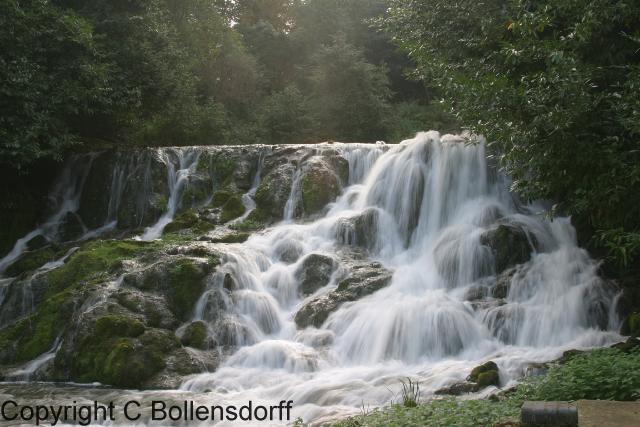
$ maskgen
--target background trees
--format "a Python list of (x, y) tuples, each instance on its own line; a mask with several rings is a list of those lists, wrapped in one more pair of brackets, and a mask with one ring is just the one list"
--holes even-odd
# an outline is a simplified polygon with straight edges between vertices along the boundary
[(528, 198), (548, 198), (560, 202), (559, 209), (571, 214), (586, 236), (593, 235), (592, 243), (607, 250), (623, 269), (636, 265), (640, 254), (640, 121), (640, 5), (636, 2), (596, 0), (526, 1), (439, 1), (393, 0), (386, 24), (390, 32), (417, 63), (419, 78), (436, 86), (464, 124), (488, 137), (514, 181), (513, 188)]
[(412, 62), (394, 46), (388, 36), (372, 27), (372, 20), (385, 12), (385, 0), (306, 0), (233, 1), (222, 0), (7, 0), (0, 5), (0, 63), (1, 67), (0, 104), (0, 163), (14, 169), (23, 168), (40, 158), (60, 158), (72, 147), (94, 148), (98, 140), (126, 144), (158, 145), (274, 143), (322, 140), (371, 141), (400, 135), (390, 118), (411, 111), (410, 118), (403, 121), (402, 137), (429, 126), (428, 94), (423, 84), (409, 81), (404, 74)]

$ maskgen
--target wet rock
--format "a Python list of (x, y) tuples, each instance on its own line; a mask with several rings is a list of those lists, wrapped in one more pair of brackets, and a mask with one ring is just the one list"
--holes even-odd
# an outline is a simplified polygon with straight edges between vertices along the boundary
[(290, 194), (293, 178), (296, 169), (294, 165), (289, 163), (285, 163), (270, 171), (263, 179), (256, 191), (254, 198), (257, 205), (257, 212), (261, 213), (266, 219), (273, 220), (277, 220), (282, 219), (285, 206)]
[(68, 212), (62, 219), (59, 228), (57, 232), (57, 238), (59, 241), (66, 242), (76, 240), (80, 238), (86, 232), (86, 228), (82, 222), (81, 218), (77, 214), (72, 212)]
[(207, 344), (207, 339), (208, 335), (207, 326), (204, 322), (200, 321), (194, 321), (189, 324), (184, 330), (181, 339), (181, 343), (186, 346), (202, 349), (206, 348)]
[(491, 385), (499, 386), (499, 370), (497, 365), (493, 361), (489, 361), (485, 363), (474, 368), (466, 380), (476, 383), (479, 389), (481, 389)]
[(328, 284), (332, 274), (336, 268), (336, 263), (334, 259), (328, 256), (319, 254), (310, 254), (305, 258), (295, 274), (296, 279), (299, 281), (299, 290), (302, 295), (310, 295), (322, 287)]
[(82, 190), (78, 213), (85, 225), (90, 229), (94, 229), (104, 225), (107, 220), (112, 187), (114, 183), (113, 174), (117, 162), (122, 160), (120, 154), (113, 150), (109, 150), (97, 156), (93, 161)]
[(480, 240), (482, 244), (490, 248), (493, 254), (495, 262), (495, 270), (498, 274), (510, 267), (527, 262), (529, 260), (534, 249), (535, 242), (530, 242), (529, 238), (522, 227), (509, 224), (499, 224), (482, 234)]
[(326, 162), (322, 157), (316, 156), (306, 162), (304, 166), (301, 184), (302, 192), (302, 202), (304, 213), (310, 215), (320, 212), (327, 204), (335, 200), (342, 188), (341, 180), (332, 168), (330, 163)]
[(219, 222), (225, 223), (240, 216), (245, 212), (245, 208), (239, 195), (227, 190), (220, 190), (213, 194), (211, 205), (220, 209)]
[(622, 335), (629, 335), (633, 337), (640, 336), (640, 313), (634, 312), (626, 317), (622, 322), (621, 331), (620, 331)]
[(123, 275), (123, 285), (135, 287), (143, 291), (152, 291), (159, 292), (166, 298), (169, 309), (180, 319), (186, 320), (205, 288), (205, 278), (219, 263), (219, 259), (213, 258), (206, 259), (181, 257), (176, 259), (168, 259), (155, 264), (139, 272), (130, 273)]
[(458, 396), (464, 394), (476, 392), (479, 388), (477, 384), (469, 382), (461, 382), (436, 390), (433, 394), (440, 395), (449, 395)]
[(5, 274), (10, 277), (16, 277), (23, 273), (36, 270), (48, 262), (55, 260), (63, 255), (60, 250), (51, 246), (47, 246), (37, 250), (30, 251), (25, 253), (14, 262), (5, 270)]
[(285, 263), (290, 264), (296, 262), (299, 258), (303, 251), (302, 244), (296, 240), (291, 239), (283, 241), (279, 241), (275, 249), (275, 252), (279, 260)]
[(377, 209), (373, 208), (369, 208), (360, 214), (350, 218), (346, 218), (339, 221), (336, 227), (336, 239), (340, 244), (364, 248), (370, 250), (374, 249), (377, 241), (377, 232), (379, 213)]
[(45, 236), (41, 235), (37, 235), (30, 239), (26, 244), (29, 251), (34, 251), (40, 249), (49, 244), (49, 241)]
[(299, 328), (305, 328), (309, 326), (320, 327), (332, 312), (345, 302), (354, 301), (371, 294), (389, 285), (392, 277), (392, 273), (377, 263), (361, 264), (352, 267), (349, 277), (341, 281), (336, 288), (322, 295), (315, 297), (301, 308), (295, 315), (295, 322)]
[(626, 341), (615, 344), (610, 347), (615, 348), (626, 353), (629, 353), (639, 347), (640, 347), (640, 338), (636, 337), (637, 336), (631, 336), (633, 337), (629, 337)]
[(230, 292), (236, 290), (237, 288), (237, 283), (235, 279), (230, 273), (226, 273), (223, 280), (223, 288)]

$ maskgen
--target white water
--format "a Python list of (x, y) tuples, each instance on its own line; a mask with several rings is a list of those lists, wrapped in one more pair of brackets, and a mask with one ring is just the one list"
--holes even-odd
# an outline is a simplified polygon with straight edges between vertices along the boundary
[[(168, 174), (167, 179), (169, 190), (169, 196), (166, 209), (164, 213), (155, 224), (146, 228), (144, 233), (138, 238), (143, 241), (148, 241), (156, 239), (160, 237), (164, 229), (173, 219), (177, 211), (183, 189), (188, 180), (189, 176), (195, 169), (197, 165), (200, 152), (188, 149), (182, 150), (173, 150), (161, 150), (160, 154), (163, 161), (166, 165)], [(177, 156), (177, 162), (174, 163), (172, 156)]]
[(84, 183), (91, 167), (95, 155), (87, 155), (74, 160), (65, 168), (62, 176), (58, 182), (52, 193), (52, 201), (56, 207), (55, 211), (45, 220), (43, 224), (16, 241), (11, 251), (0, 259), (0, 274), (27, 250), (27, 246), (30, 240), (41, 235), (49, 241), (56, 240), (58, 232), (63, 220), (68, 213), (75, 213), (79, 208), (80, 199)]
[[(593, 315), (600, 309), (612, 311), (614, 296), (597, 276), (597, 265), (576, 243), (574, 230), (566, 217), (550, 222), (533, 214), (535, 206), (515, 206), (504, 177), (490, 178), (483, 144), (467, 145), (459, 138), (428, 132), (383, 152), (378, 146), (350, 145), (339, 146), (350, 165), (352, 181), (324, 218), (303, 225), (286, 221), (240, 245), (228, 245), (226, 261), (218, 270), (195, 310), (195, 318), (208, 321), (216, 340), (241, 346), (217, 372), (197, 375), (184, 382), (181, 389), (198, 392), (210, 390), (215, 401), (230, 402), (294, 400), (294, 414), (315, 422), (358, 412), (361, 405), (379, 406), (398, 399), (399, 380), (408, 377), (418, 380), (426, 397), (439, 388), (465, 379), (472, 367), (490, 359), (499, 364), (503, 386), (521, 377), (529, 363), (556, 359), (565, 349), (601, 346), (617, 340), (617, 320), (611, 312), (605, 313), (605, 330), (598, 329)], [(299, 294), (294, 272), (308, 253), (335, 254), (337, 229), (341, 221), (372, 208), (379, 212), (374, 258), (395, 272), (390, 286), (358, 301), (342, 305), (319, 329), (297, 330), (292, 318), (305, 301)], [(492, 301), (475, 309), (463, 296), (474, 286), (492, 282), (493, 254), (480, 243), (480, 235), (498, 221), (522, 227), (539, 245), (529, 264), (511, 279), (511, 288), (504, 302)], [(294, 248), (302, 253), (297, 262), (288, 265), (280, 261), (281, 248)], [(234, 275), (237, 288), (228, 295), (222, 288), (224, 272)], [(316, 293), (321, 294), (335, 286), (336, 274), (331, 282)]]

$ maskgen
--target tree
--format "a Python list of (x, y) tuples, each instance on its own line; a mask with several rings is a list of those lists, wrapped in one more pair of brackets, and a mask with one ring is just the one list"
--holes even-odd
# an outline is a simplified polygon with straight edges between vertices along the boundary
[(311, 103), (318, 129), (315, 134), (322, 139), (332, 138), (347, 141), (374, 141), (385, 136), (388, 128), (387, 118), (390, 106), (388, 102), (391, 96), (385, 68), (367, 63), (362, 52), (348, 43), (339, 35), (332, 44), (321, 48), (313, 57), (310, 69)]
[(631, 265), (640, 252), (640, 150), (638, 119), (640, 76), (640, 4), (621, 1), (591, 0), (535, 1), (511, 0), (507, 2), (495, 0), (450, 2), (442, 0), (417, 1), (409, 0), (393, 0), (387, 24), (390, 32), (418, 64), (418, 73), (423, 80), (436, 83), (466, 126), (484, 135), (500, 151), (503, 165), (514, 180), (514, 189), (530, 199), (544, 198), (561, 201), (561, 210), (573, 215), (576, 223), (586, 235), (596, 232), (594, 241), (606, 246), (621, 264)]
[(60, 11), (48, 2), (36, 0), (26, 1), (7, 0), (0, 3), (0, 48), (0, 161), (7, 167), (22, 169), (36, 159), (51, 157), (59, 158), (68, 147), (79, 142), (72, 128), (72, 123), (98, 111), (108, 111), (117, 106), (117, 102), (112, 102), (113, 84), (109, 76), (111, 68), (94, 39), (90, 23), (72, 11)]

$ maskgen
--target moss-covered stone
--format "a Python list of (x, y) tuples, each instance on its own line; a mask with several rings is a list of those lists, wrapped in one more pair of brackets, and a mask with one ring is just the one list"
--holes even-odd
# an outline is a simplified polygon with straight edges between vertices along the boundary
[(310, 164), (302, 179), (302, 202), (305, 214), (311, 214), (316, 213), (323, 209), (326, 205), (337, 197), (341, 190), (341, 184), (337, 175), (322, 161), (317, 161)]
[(8, 267), (5, 273), (9, 276), (14, 277), (28, 271), (33, 271), (47, 263), (56, 259), (61, 255), (60, 250), (49, 245), (48, 247), (25, 253), (21, 257)]
[(127, 337), (138, 337), (145, 331), (145, 327), (143, 323), (136, 319), (120, 315), (109, 315), (99, 318), (96, 322), (96, 327), (95, 325), (96, 334), (105, 338), (116, 336)]
[(230, 226), (231, 229), (239, 231), (251, 231), (260, 230), (266, 227), (263, 221), (258, 220), (254, 218), (248, 218), (240, 222), (235, 223)]
[(480, 379), (481, 375), (486, 374), (490, 374), (483, 377), (483, 381), (489, 381), (495, 379), (494, 375), (490, 373), (495, 373), (499, 381), (498, 366), (493, 361), (489, 361), (485, 363), (474, 368), (471, 372), (467, 379), (468, 380), (480, 384)]
[(621, 333), (624, 335), (629, 335), (633, 337), (637, 337), (640, 336), (640, 313), (636, 312), (633, 312), (626, 317), (622, 324)]
[(75, 293), (69, 290), (50, 297), (38, 307), (32, 315), (10, 326), (0, 330), (0, 363), (19, 363), (29, 361), (51, 349), (57, 337), (61, 335), (66, 327), (73, 312), (74, 299)]
[(71, 256), (63, 266), (50, 272), (48, 276), (52, 292), (61, 290), (78, 283), (93, 278), (103, 278), (108, 276), (110, 270), (119, 265), (122, 259), (132, 258), (143, 253), (151, 251), (155, 249), (152, 244), (130, 240), (124, 241), (107, 240), (92, 242), (86, 245)]
[(213, 196), (211, 204), (214, 207), (221, 208), (220, 222), (225, 223), (240, 216), (244, 213), (245, 209), (244, 205), (240, 196), (228, 190), (218, 190)]
[(492, 370), (480, 373), (477, 378), (477, 383), (479, 388), (484, 388), (490, 386), (499, 386), (499, 374), (497, 370)]
[(164, 230), (165, 234), (187, 229), (192, 229), (196, 233), (203, 233), (216, 227), (211, 222), (201, 220), (197, 213), (190, 209), (179, 214), (174, 218), (172, 222), (167, 225)]
[(174, 264), (169, 270), (169, 291), (167, 296), (167, 300), (169, 307), (179, 319), (186, 319), (193, 309), (197, 301), (204, 291), (205, 285), (204, 278), (208, 272), (203, 269), (196, 266), (192, 260), (188, 259), (183, 259)]
[(216, 238), (214, 238), (210, 241), (213, 243), (242, 243), (246, 241), (249, 237), (251, 233), (245, 232), (232, 232)]
[(186, 346), (202, 349), (206, 348), (206, 341), (208, 336), (207, 327), (205, 323), (201, 321), (195, 321), (188, 325), (184, 331), (181, 340), (182, 344)]

